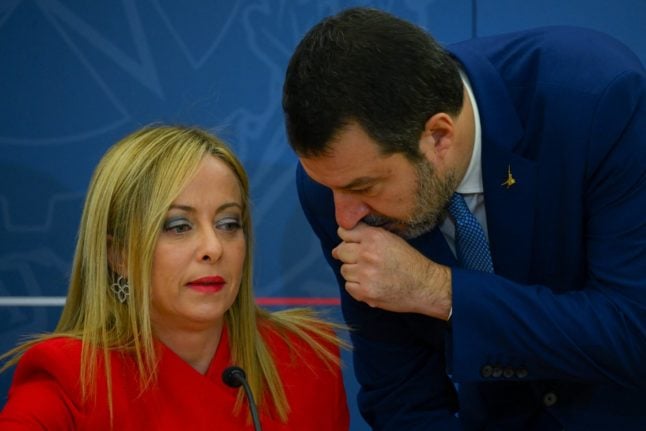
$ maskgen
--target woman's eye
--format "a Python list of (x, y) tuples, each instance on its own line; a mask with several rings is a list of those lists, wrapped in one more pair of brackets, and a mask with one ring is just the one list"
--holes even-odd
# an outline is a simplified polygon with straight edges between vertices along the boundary
[(164, 231), (170, 232), (171, 231), (175, 233), (183, 233), (188, 231), (192, 228), (191, 224), (185, 220), (181, 219), (179, 220), (171, 220), (167, 221), (164, 225)]
[(239, 219), (237, 218), (225, 218), (223, 219), (218, 221), (215, 225), (217, 229), (227, 231), (235, 231), (241, 228), (241, 223)]

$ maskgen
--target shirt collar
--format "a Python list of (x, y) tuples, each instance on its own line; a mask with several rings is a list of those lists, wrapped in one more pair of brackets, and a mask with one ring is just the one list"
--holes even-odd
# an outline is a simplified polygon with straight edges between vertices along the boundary
[(482, 145), (481, 138), (481, 126), (478, 108), (468, 77), (460, 70), (462, 80), (473, 109), (474, 121), (474, 140), (473, 149), (470, 162), (466, 172), (456, 191), (461, 194), (466, 194), (483, 193), (484, 190), (483, 185), (481, 165), (481, 149)]

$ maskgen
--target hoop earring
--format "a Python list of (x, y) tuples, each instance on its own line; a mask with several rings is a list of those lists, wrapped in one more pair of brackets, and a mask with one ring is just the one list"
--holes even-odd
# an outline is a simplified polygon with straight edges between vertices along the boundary
[(124, 304), (127, 300), (130, 293), (129, 290), (129, 285), (126, 278), (119, 276), (116, 282), (112, 283), (110, 287), (112, 291), (115, 295), (120, 303)]

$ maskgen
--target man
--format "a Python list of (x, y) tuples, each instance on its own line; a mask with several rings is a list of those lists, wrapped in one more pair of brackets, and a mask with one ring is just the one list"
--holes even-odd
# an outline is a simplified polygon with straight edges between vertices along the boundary
[[(361, 389), (357, 400), (363, 417), (376, 430), (478, 429), (543, 430), (645, 429), (646, 417), (646, 73), (636, 57), (617, 41), (593, 31), (570, 28), (546, 28), (468, 41), (443, 49), (420, 28), (380, 11), (356, 7), (324, 20), (309, 31), (295, 51), (285, 77), (283, 104), (289, 141), (301, 161), (297, 171), (299, 197), (307, 217), (340, 284), (344, 319), (353, 327), (354, 367)], [(469, 255), (463, 235), (479, 235), (477, 255)], [(478, 219), (469, 226), (478, 232), (462, 234), (463, 216)], [(452, 212), (464, 200), (470, 211)]]

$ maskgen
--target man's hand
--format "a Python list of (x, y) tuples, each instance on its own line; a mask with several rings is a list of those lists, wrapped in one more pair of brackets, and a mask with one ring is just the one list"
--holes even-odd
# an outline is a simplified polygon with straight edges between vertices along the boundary
[(332, 251), (332, 256), (342, 262), (341, 274), (346, 281), (345, 288), (354, 299), (364, 302), (371, 306), (395, 312), (414, 312), (445, 320), (448, 319), (451, 306), (451, 272), (449, 268), (429, 260), (400, 237), (384, 229), (370, 226), (364, 223), (360, 223), (350, 230), (338, 227), (338, 234), (343, 241)]

